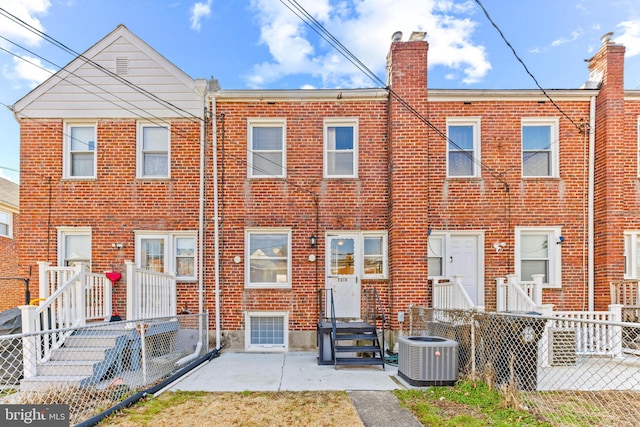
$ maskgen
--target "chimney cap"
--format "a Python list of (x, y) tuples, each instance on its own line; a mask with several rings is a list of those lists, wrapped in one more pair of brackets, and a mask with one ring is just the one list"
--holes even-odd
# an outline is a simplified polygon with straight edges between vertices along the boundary
[(607, 33), (601, 37), (601, 40), (602, 44), (606, 44), (609, 43), (614, 33), (613, 32), (609, 32)]
[(427, 31), (413, 31), (409, 39), (411, 41), (423, 41), (425, 38), (427, 33), (425, 32)]
[(401, 41), (403, 33), (400, 31), (396, 31), (392, 36), (392, 41), (395, 42)]

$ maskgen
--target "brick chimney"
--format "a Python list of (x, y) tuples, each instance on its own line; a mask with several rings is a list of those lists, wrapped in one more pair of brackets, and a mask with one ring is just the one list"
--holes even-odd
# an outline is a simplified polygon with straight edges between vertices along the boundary
[(631, 227), (630, 219), (637, 217), (638, 206), (634, 190), (637, 185), (637, 140), (626, 138), (625, 125), (624, 82), (624, 59), (625, 47), (611, 41), (612, 33), (607, 33), (602, 38), (602, 45), (596, 54), (589, 60), (590, 83), (600, 89), (596, 99), (594, 205), (594, 245), (595, 283), (594, 305), (596, 310), (605, 310), (609, 301), (609, 282), (617, 280), (622, 280), (624, 276), (624, 245), (623, 236), (624, 230)]
[[(428, 171), (427, 163), (428, 143), (428, 126), (422, 119), (407, 108), (407, 103), (424, 118), (427, 118), (427, 56), (429, 44), (425, 41), (425, 33), (414, 32), (408, 41), (402, 41), (402, 33), (398, 32), (393, 35), (390, 51), (387, 57), (387, 83), (392, 92), (389, 96), (389, 201), (390, 227), (389, 231), (390, 269), (392, 320), (396, 312), (408, 310), (409, 304), (418, 300), (427, 303), (430, 297), (427, 281), (427, 253), (428, 201), (427, 197)], [(423, 289), (423, 295), (416, 295), (415, 289)]]

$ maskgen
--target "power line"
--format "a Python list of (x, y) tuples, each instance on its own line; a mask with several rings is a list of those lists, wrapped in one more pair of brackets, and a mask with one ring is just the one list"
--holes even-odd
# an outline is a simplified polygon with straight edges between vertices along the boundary
[(569, 120), (581, 133), (584, 129), (584, 125), (579, 125), (565, 113), (555, 101), (551, 97), (541, 85), (518, 54), (513, 46), (507, 39), (502, 31), (492, 18), (480, 0), (475, 0), (482, 10), (489, 21), (499, 34), (503, 40), (510, 49), (517, 60), (523, 67), (528, 75), (532, 78), (536, 85), (542, 92), (545, 96), (565, 118)]

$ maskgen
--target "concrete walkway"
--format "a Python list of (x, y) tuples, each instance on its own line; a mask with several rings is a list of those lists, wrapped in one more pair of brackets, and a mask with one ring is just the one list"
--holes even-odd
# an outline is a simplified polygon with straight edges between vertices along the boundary
[(386, 365), (384, 370), (379, 366), (342, 366), (335, 369), (333, 365), (317, 365), (317, 353), (305, 352), (271, 353), (255, 353), (223, 352), (220, 356), (198, 367), (168, 387), (167, 391), (199, 391), (222, 392), (263, 391), (347, 391), (363, 422), (366, 427), (390, 426), (405, 427), (422, 426), (411, 413), (400, 406), (391, 390), (412, 388), (397, 376), (397, 366)]

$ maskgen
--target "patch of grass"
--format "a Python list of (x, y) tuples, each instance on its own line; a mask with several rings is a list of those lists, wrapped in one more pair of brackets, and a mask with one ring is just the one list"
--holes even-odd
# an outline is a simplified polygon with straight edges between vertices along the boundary
[(500, 392), (490, 388), (484, 383), (462, 380), (452, 387), (432, 387), (426, 390), (397, 390), (393, 391), (402, 405), (414, 413), (423, 425), (456, 426), (467, 426), (471, 427), (480, 426), (535, 426), (542, 427), (550, 426), (549, 423), (542, 422), (526, 411), (512, 409), (505, 406)]

